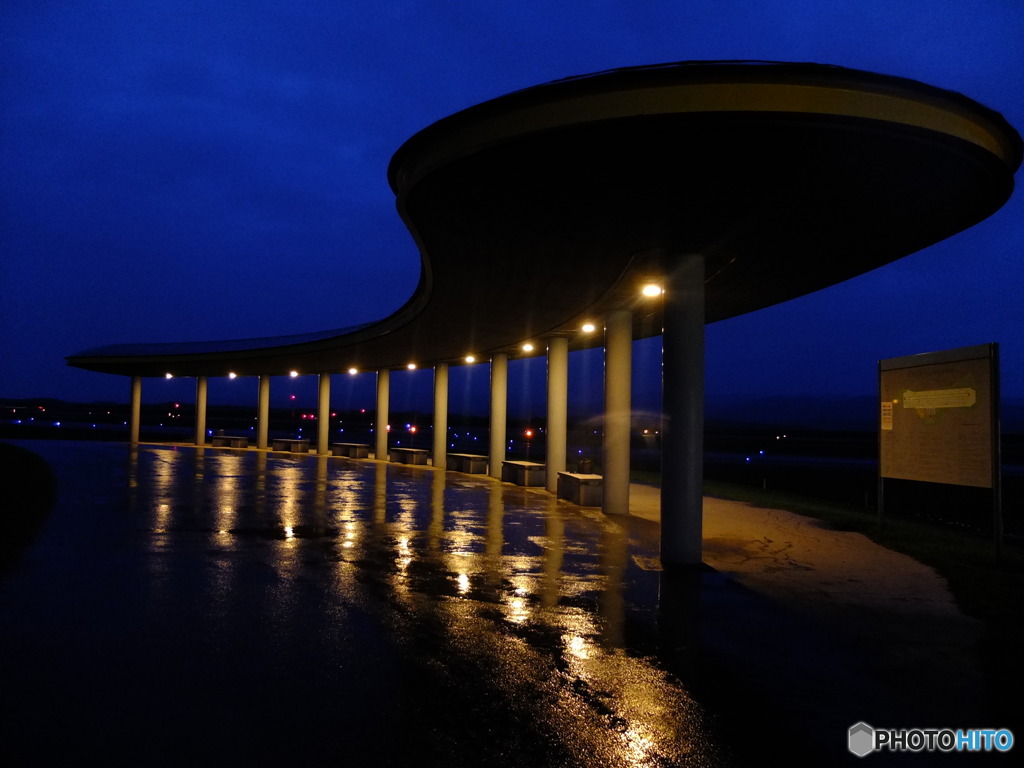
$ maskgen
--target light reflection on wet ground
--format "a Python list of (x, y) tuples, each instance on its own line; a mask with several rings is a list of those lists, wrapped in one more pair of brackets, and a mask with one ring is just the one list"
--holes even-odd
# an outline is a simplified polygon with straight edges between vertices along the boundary
[(557, 500), (541, 490), (520, 488), (485, 478), (401, 465), (245, 451), (97, 444), (40, 443), (33, 447), (49, 460), (61, 483), (60, 501), (41, 538), (0, 590), (1, 673), (17, 715), (6, 723), (26, 764), (65, 764), (86, 753), (111, 764), (277, 764), (605, 766), (723, 766), (744, 764), (749, 752), (738, 737), (756, 733), (751, 722), (722, 709), (714, 678), (698, 664), (697, 592), (682, 589), (649, 565), (657, 559), (657, 525), (637, 518), (615, 519)]

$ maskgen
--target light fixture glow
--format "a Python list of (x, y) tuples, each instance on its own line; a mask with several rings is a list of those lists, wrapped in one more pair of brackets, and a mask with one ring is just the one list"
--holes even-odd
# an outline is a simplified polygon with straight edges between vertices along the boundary
[(168, 372), (166, 373), (165, 374), (165, 379), (171, 379), (173, 378), (173, 374), (169, 372)]
[(350, 367), (347, 372), (351, 375), (356, 375), (358, 370), (354, 367)]
[(582, 325), (582, 332), (590, 333), (595, 330), (595, 325), (589, 322)]
[(522, 346), (522, 350), (526, 352), (530, 352), (534, 350), (534, 347), (532, 343), (524, 343)]
[(410, 363), (408, 364), (407, 365), (407, 369), (410, 370), (415, 370), (418, 366), (414, 363)]
[(228, 379), (233, 379), (237, 378), (237, 374), (234, 372), (229, 372), (228, 377), (230, 378)]
[(476, 358), (472, 355), (467, 355), (465, 358), (465, 362), (468, 363), (474, 363)]
[(293, 370), (288, 374), (293, 378), (298, 377), (299, 375), (298, 371)]
[(652, 297), (659, 296), (663, 291), (660, 285), (653, 284), (648, 284), (643, 287), (642, 292), (643, 296)]

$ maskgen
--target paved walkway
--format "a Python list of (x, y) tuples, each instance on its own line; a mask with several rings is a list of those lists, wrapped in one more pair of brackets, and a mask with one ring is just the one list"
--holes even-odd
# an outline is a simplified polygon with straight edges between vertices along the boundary
[[(930, 567), (871, 541), (861, 533), (833, 530), (820, 520), (777, 509), (759, 508), (748, 503), (704, 497), (704, 561), (711, 569), (838, 636), (847, 647), (867, 655), (872, 675), (892, 681), (892, 690), (912, 695), (918, 705), (912, 711), (932, 712), (936, 720), (931, 726), (920, 723), (891, 723), (892, 727), (936, 727), (941, 723), (953, 728), (956, 716), (985, 717), (985, 688), (977, 647), (984, 628), (959, 609), (944, 579)], [(631, 486), (631, 514), (660, 523), (660, 488), (635, 484)], [(907, 710), (893, 706), (895, 714)], [(970, 725), (956, 720), (956, 727)]]

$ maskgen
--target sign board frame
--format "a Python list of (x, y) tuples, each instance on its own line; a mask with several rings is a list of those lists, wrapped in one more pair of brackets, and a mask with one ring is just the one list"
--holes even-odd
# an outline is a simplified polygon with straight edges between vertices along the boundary
[(997, 343), (986, 344), (878, 361), (879, 412), (878, 421), (879, 449), (878, 466), (879, 518), (884, 516), (884, 478), (989, 488), (993, 495), (993, 521), (997, 550), (1002, 539), (1001, 496), (999, 349)]

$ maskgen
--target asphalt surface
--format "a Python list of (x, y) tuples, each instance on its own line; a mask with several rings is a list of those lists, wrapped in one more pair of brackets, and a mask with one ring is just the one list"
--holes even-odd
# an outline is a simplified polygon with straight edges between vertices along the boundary
[[(846, 730), (860, 719), (880, 727), (998, 727), (989, 722), (974, 645), (979, 628), (961, 615), (934, 572), (852, 534), (829, 531), (802, 517), (708, 499), (705, 511), (706, 567), (690, 574), (666, 574), (659, 565), (656, 490), (633, 486), (634, 515), (618, 518), (489, 478), (379, 462), (225, 449), (36, 441), (20, 444), (47, 462), (56, 493), (14, 493), (18, 515), (46, 515), (38, 533), (0, 580), (0, 673), (4, 714), (0, 726), (6, 765), (178, 765), (741, 766), (802, 760), (821, 765), (862, 764), (847, 751)], [(966, 764), (969, 755), (872, 755), (872, 765)]]

